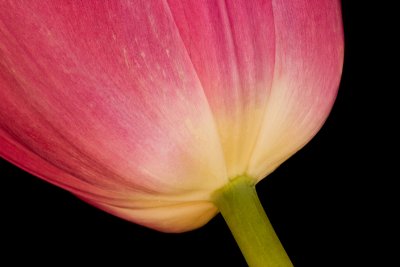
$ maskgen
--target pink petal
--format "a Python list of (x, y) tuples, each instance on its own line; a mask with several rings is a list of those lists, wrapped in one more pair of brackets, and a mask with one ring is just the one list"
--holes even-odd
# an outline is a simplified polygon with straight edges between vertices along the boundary
[(200, 226), (213, 216), (217, 210), (208, 201), (211, 193), (237, 175), (247, 173), (259, 180), (305, 144), (316, 132), (326, 118), (335, 98), (343, 58), (343, 43), (339, 1), (331, 0), (267, 1), (123, 1), (91, 1), (75, 2), (58, 0), (44, 3), (8, 1), (0, 2), (0, 108), (0, 155), (28, 171), (72, 192), (89, 203), (126, 219), (163, 231), (185, 231)]
[(175, 20), (181, 35), (208, 99), (217, 124), (226, 162), (228, 177), (233, 178), (245, 172), (261, 126), (264, 110), (269, 97), (273, 76), (275, 56), (275, 32), (271, 1), (250, 0), (220, 1), (200, 1), (194, 0), (188, 1), (168, 0)]
[[(165, 231), (182, 231), (205, 222), (217, 211), (208, 201), (210, 194), (226, 182), (227, 176), (218, 136), (203, 89), (182, 42), (168, 6), (155, 1), (124, 2), (106, 1), (71, 1), (14, 1), (3, 1), (0, 5), (0, 98), (2, 102), (0, 109), (0, 152), (1, 156), (30, 172), (66, 189), (86, 200), (123, 217)], [(161, 212), (144, 220), (142, 214), (143, 209), (154, 208), (155, 203), (169, 212)], [(181, 207), (191, 203), (196, 207), (191, 212)], [(203, 220), (198, 220), (199, 216), (205, 216)]]
[(342, 68), (343, 58), (343, 34), (341, 16), (340, 1), (332, 0), (302, 0), (294, 1), (274, 0), (273, 9), (275, 23), (276, 45), (276, 55), (273, 86), (265, 113), (263, 125), (249, 165), (248, 173), (260, 180), (275, 169), (280, 164), (307, 143), (316, 133), (327, 118), (336, 96)]

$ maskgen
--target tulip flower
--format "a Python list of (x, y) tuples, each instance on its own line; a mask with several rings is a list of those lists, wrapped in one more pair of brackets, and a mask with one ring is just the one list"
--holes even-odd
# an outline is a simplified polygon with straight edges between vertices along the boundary
[(121, 218), (164, 232), (182, 232), (201, 227), (221, 211), (250, 266), (291, 266), (290, 261), (275, 234), (257, 198), (255, 185), (306, 144), (318, 131), (326, 119), (334, 102), (341, 74), (343, 57), (343, 35), (339, 0), (261, 0), (209, 1), (188, 0), (66, 1), (60, 0), (42, 1), (2, 0), (0, 7), (0, 156), (32, 174), (69, 191), (84, 201)]

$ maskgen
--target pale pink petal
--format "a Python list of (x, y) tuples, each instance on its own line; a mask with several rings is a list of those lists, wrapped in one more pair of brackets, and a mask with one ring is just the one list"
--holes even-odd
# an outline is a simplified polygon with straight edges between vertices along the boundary
[[(181, 203), (197, 203), (209, 199), (209, 194), (224, 184), (227, 178), (219, 139), (209, 107), (200, 82), (182, 41), (168, 6), (157, 1), (13, 1), (0, 2), (0, 139), (0, 155), (23, 168), (51, 182), (67, 189), (90, 202), (97, 202), (113, 213), (121, 213), (121, 207), (129, 209), (174, 203), (178, 208)], [(163, 218), (174, 222), (182, 220), (182, 229), (179, 224), (173, 226), (175, 231), (184, 230), (189, 221), (197, 220), (199, 214), (179, 208), (170, 212), (171, 218)], [(141, 220), (127, 211), (129, 219), (156, 227), (157, 219)], [(200, 211), (209, 210), (206, 220), (216, 211), (208, 202), (205, 208), (193, 209)]]
[(218, 211), (214, 204), (209, 201), (200, 201), (173, 203), (163, 203), (159, 205), (154, 201), (152, 206), (144, 207), (136, 207), (110, 206), (107, 204), (100, 202), (92, 202), (87, 200), (85, 201), (95, 206), (127, 220), (164, 232), (180, 232), (192, 230), (200, 227), (207, 223), (210, 219), (216, 215)]
[(342, 69), (343, 55), (343, 35), (341, 17), (340, 1), (332, 0), (301, 0), (295, 1), (273, 0), (273, 11), (275, 24), (276, 44), (276, 54), (273, 86), (267, 107), (262, 128), (249, 166), (248, 173), (259, 180), (271, 172), (285, 160), (307, 143), (318, 131), (327, 117), (335, 99)]
[(173, 0), (168, 0), (174, 18), (207, 97), (215, 118), (224, 152), (227, 169), (228, 177), (233, 178), (245, 172), (260, 129), (265, 107), (268, 100), (273, 76), (275, 55), (275, 45), (274, 20), (271, 1), (250, 0), (220, 1), (205, 1), (191, 0), (187, 1)]

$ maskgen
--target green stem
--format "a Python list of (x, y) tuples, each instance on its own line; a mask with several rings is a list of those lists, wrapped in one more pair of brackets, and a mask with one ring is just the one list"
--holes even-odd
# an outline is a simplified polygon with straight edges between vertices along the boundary
[(215, 203), (228, 225), (241, 251), (250, 267), (288, 267), (293, 266), (277, 236), (258, 198), (254, 184), (248, 176), (239, 176), (221, 189), (214, 193), (213, 198)]

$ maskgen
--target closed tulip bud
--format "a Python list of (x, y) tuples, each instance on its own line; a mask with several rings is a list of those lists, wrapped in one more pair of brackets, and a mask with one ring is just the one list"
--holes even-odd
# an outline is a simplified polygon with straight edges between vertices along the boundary
[[(86, 202), (124, 219), (164, 232), (181, 232), (201, 227), (221, 210), (242, 250), (246, 250), (230, 221), (229, 203), (247, 203), (236, 189), (243, 186), (251, 191), (256, 184), (307, 143), (318, 131), (326, 119), (334, 102), (341, 74), (343, 57), (343, 38), (340, 4), (337, 0), (289, 0), (181, 1), (176, 0), (160, 1), (147, 0), (117, 1), (34, 1), (5, 0), (0, 2), (0, 156), (27, 171), (51, 183), (67, 190)], [(250, 266), (291, 266), (288, 259), (282, 260), (286, 265), (253, 261), (244, 253)], [(265, 252), (270, 259), (282, 252)], [(270, 237), (279, 243), (271, 230)]]

